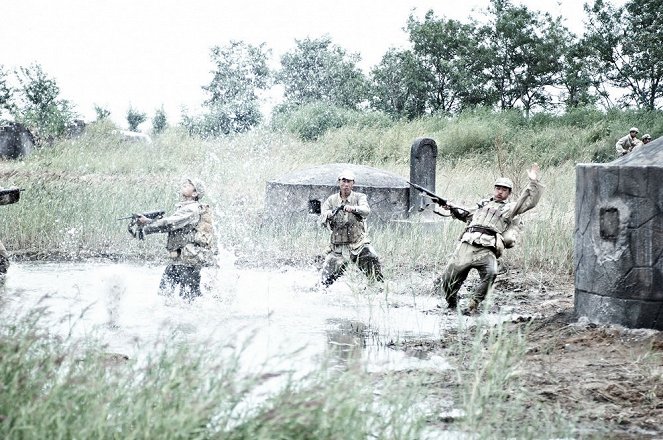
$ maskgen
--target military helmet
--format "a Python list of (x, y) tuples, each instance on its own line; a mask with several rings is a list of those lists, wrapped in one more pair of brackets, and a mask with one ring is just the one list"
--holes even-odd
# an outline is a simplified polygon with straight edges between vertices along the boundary
[(642, 136), (642, 140), (649, 139), (651, 139), (651, 135), (649, 134), (645, 134)]
[(494, 186), (500, 186), (508, 188), (511, 190), (513, 189), (513, 183), (511, 179), (505, 177), (501, 177), (495, 180)]
[(640, 130), (636, 127), (631, 127), (633, 128), (630, 128), (629, 132), (634, 132), (638, 133), (639, 131)]
[(345, 169), (339, 174), (338, 179), (339, 180), (344, 179), (348, 180), (355, 181), (355, 177), (354, 173), (350, 170), (349, 169)]

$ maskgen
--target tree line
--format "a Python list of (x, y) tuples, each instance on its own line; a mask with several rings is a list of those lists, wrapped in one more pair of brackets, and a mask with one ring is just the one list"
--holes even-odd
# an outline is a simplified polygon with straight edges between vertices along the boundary
[[(582, 35), (573, 34), (563, 23), (563, 19), (505, 0), (491, 0), (489, 6), (476, 17), (463, 21), (439, 17), (431, 10), (420, 19), (411, 14), (404, 25), (411, 44), (405, 49), (389, 48), (378, 64), (365, 74), (359, 67), (360, 54), (350, 52), (339, 46), (328, 36), (295, 40), (295, 46), (280, 57), (280, 67), (270, 70), (271, 50), (265, 44), (255, 45), (236, 40), (211, 49), (210, 57), (214, 67), (210, 82), (203, 86), (206, 98), (201, 115), (182, 113), (181, 123), (191, 134), (218, 135), (246, 131), (263, 122), (261, 95), (277, 86), (283, 91), (283, 100), (273, 111), (273, 116), (287, 114), (303, 106), (322, 105), (352, 111), (370, 111), (382, 113), (393, 119), (413, 119), (432, 114), (456, 115), (468, 109), (521, 110), (527, 117), (533, 112), (564, 112), (578, 107), (660, 109), (663, 96), (663, 27), (663, 3), (658, 0), (629, 0), (619, 8), (604, 0), (584, 4), (585, 28)], [(12, 99), (12, 89), (7, 86), (7, 72), (0, 67), (0, 106), (21, 119), (50, 131), (62, 130), (63, 122), (72, 116), (71, 103), (58, 98), (58, 86), (37, 65), (17, 71), (21, 88), (20, 99)], [(133, 129), (146, 120), (146, 114), (130, 108), (126, 118)], [(153, 119), (154, 131), (163, 130), (167, 124), (164, 109), (158, 109)], [(98, 118), (107, 117), (107, 111), (97, 107)]]

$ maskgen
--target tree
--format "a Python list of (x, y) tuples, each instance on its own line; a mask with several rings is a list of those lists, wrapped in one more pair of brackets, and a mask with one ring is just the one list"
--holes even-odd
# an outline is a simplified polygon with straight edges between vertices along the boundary
[(624, 90), (625, 94), (621, 97), (620, 102), (623, 106), (634, 106), (651, 110), (659, 107), (663, 93), (663, 28), (659, 25), (663, 19), (663, 3), (657, 0), (630, 0), (622, 7), (617, 8), (601, 0), (595, 0), (592, 5), (584, 5), (588, 20), (585, 38), (592, 51), (592, 60), (598, 67), (596, 73), (612, 86)]
[(4, 66), (0, 65), (0, 119), (5, 109), (11, 113), (13, 109), (12, 98), (13, 100), (13, 93), (12, 89), (8, 83), (8, 72), (4, 70)]
[(371, 70), (370, 104), (372, 108), (383, 111), (393, 117), (404, 117), (410, 120), (425, 114), (427, 98), (427, 86), (431, 83), (430, 74), (417, 59), (412, 51), (408, 50), (401, 51), (391, 48), (383, 57), (380, 63)]
[(72, 106), (69, 101), (59, 98), (60, 90), (55, 80), (49, 77), (37, 63), (27, 67), (21, 67), (15, 72), (19, 85), (18, 94), (19, 102), (14, 111), (17, 120), (35, 128), (35, 133), (40, 137), (50, 137), (62, 135), (76, 116)]
[(127, 112), (126, 118), (129, 126), (129, 130), (134, 132), (138, 132), (138, 126), (147, 120), (147, 116), (146, 113), (138, 111), (132, 107), (130, 107)]
[(164, 110), (163, 106), (156, 110), (154, 116), (152, 120), (153, 133), (156, 135), (162, 133), (168, 126), (166, 114)]
[(426, 108), (432, 112), (457, 112), (464, 108), (480, 104), (493, 104), (483, 85), (485, 81), (482, 75), (485, 68), (481, 64), (486, 58), (479, 55), (478, 51), (484, 50), (477, 40), (476, 27), (471, 24), (464, 24), (459, 21), (435, 17), (433, 11), (428, 11), (421, 23), (412, 16), (409, 17), (407, 27), (409, 38), (413, 45), (413, 51), (422, 70), (417, 76), (424, 82), (427, 91)]
[(96, 119), (99, 121), (104, 120), (110, 117), (111, 113), (108, 109), (95, 104), (94, 107), (96, 115)]
[(497, 104), (501, 110), (522, 106), (527, 114), (535, 107), (547, 108), (553, 99), (548, 89), (555, 84), (555, 75), (561, 70), (560, 61), (563, 55), (563, 44), (564, 29), (559, 18), (553, 19), (550, 15), (531, 11), (525, 6), (513, 6), (510, 0), (491, 0), (491, 6), (487, 9), (488, 24), (483, 26), (480, 32), (481, 40), (485, 41), (483, 55), (486, 59), (487, 72), (490, 83), (497, 97)]
[(270, 86), (271, 74), (267, 64), (267, 60), (270, 52), (263, 44), (256, 46), (243, 42), (231, 41), (227, 46), (216, 46), (211, 49), (211, 58), (215, 66), (211, 83), (203, 88), (209, 96), (205, 103), (209, 111), (200, 123), (204, 125), (198, 131), (208, 135), (215, 135), (246, 131), (261, 122), (262, 118), (259, 106), (258, 90), (265, 90)]
[(561, 98), (566, 110), (588, 106), (592, 106), (598, 102), (602, 85), (598, 76), (594, 75), (594, 70), (589, 62), (590, 56), (590, 51), (584, 40), (577, 41), (574, 35), (567, 33), (564, 43), (564, 54), (562, 62), (562, 69), (560, 73), (559, 85), (563, 90)]
[(342, 48), (334, 44), (328, 35), (317, 39), (296, 40), (296, 47), (281, 57), (281, 68), (276, 75), (276, 82), (284, 85), (284, 93), (285, 105), (300, 105), (313, 102), (326, 102), (332, 105), (353, 109), (358, 108), (359, 104), (365, 101), (367, 96), (367, 80), (357, 64), (361, 59), (358, 54), (349, 54)]

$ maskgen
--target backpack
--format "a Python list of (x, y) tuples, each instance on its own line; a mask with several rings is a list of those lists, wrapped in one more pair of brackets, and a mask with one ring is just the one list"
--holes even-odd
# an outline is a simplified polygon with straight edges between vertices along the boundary
[(211, 267), (218, 266), (217, 258), (218, 252), (218, 245), (217, 238), (214, 227), (213, 211), (208, 204), (199, 204), (200, 214), (200, 220), (194, 229), (192, 242), (188, 244), (182, 249), (181, 258), (185, 264), (206, 267)]

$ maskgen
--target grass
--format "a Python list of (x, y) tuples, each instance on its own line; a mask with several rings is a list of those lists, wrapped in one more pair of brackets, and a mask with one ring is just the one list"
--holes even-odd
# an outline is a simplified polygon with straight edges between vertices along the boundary
[[(415, 395), (405, 383), (388, 383), (391, 395), (377, 403), (370, 378), (361, 372), (336, 372), (321, 366), (304, 378), (267, 374), (254, 365), (248, 373), (241, 363), (242, 341), (227, 345), (199, 347), (189, 341), (171, 340), (147, 353), (143, 359), (118, 361), (102, 351), (92, 336), (83, 342), (68, 338), (55, 338), (42, 327), (44, 310), (35, 310), (0, 325), (0, 435), (3, 439), (70, 438), (120, 439), (135, 438), (194, 439), (386, 439), (418, 439), (421, 425), (421, 416), (408, 411)], [(277, 387), (269, 384), (278, 379), (284, 385)]]

